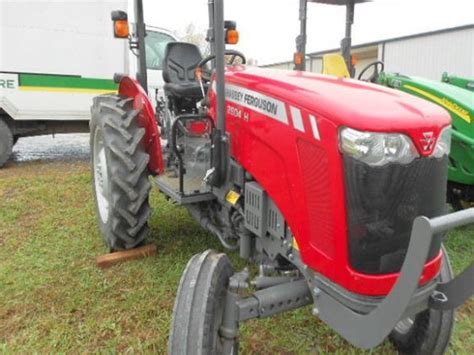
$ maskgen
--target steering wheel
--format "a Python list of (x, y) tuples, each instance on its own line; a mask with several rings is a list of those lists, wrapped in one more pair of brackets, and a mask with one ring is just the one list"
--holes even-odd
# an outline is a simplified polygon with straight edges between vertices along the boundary
[[(216, 55), (210, 55), (203, 59), (198, 63), (196, 71), (199, 72), (202, 79), (208, 83), (211, 79), (212, 75), (212, 71), (205, 66), (211, 61), (216, 59)], [(234, 50), (225, 50), (224, 55), (227, 56), (232, 56), (228, 62), (227, 60), (227, 65), (233, 65), (237, 57), (242, 60), (242, 64), (246, 64), (246, 58), (244, 54), (238, 51)]]
[[(359, 75), (358, 79), (361, 80), (374, 83), (376, 82), (380, 73), (384, 71), (385, 66), (384, 62), (380, 61), (376, 61), (372, 63), (371, 63), (365, 67)], [(363, 78), (365, 74), (368, 70), (372, 68), (373, 66), (373, 72), (371, 76), (368, 79), (364, 80)]]

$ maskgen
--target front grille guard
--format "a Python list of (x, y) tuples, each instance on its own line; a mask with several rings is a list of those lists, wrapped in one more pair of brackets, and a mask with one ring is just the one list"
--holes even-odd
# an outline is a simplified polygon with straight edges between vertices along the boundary
[(382, 343), (403, 317), (413, 301), (424, 303), (424, 307), (429, 307), (442, 310), (453, 309), (465, 302), (474, 292), (474, 262), (460, 276), (447, 283), (433, 284), (431, 290), (421, 295), (417, 293), (421, 274), (428, 256), (434, 233), (442, 233), (454, 228), (474, 223), (474, 208), (432, 219), (420, 216), (414, 220), (408, 251), (398, 280), (390, 294), (385, 298), (368, 314), (358, 313), (321, 288), (315, 286), (311, 281), (312, 275), (305, 274), (306, 266), (299, 265), (305, 278), (285, 281), (274, 279), (274, 284), (242, 299), (238, 291), (248, 288), (248, 269), (235, 274), (230, 278), (225, 300), (223, 319), (219, 332), (223, 340), (223, 354), (234, 354), (234, 346), (239, 334), (239, 323), (251, 319), (268, 317), (314, 303), (313, 315), (317, 315), (354, 346), (368, 350)]
[[(357, 313), (342, 304), (325, 292), (321, 292), (315, 300), (316, 305), (319, 310), (319, 317), (334, 329), (348, 341), (359, 348), (369, 349), (381, 344), (395, 327), (402, 317), (418, 287), (419, 283), (429, 252), (433, 237), (436, 233), (443, 233), (455, 228), (474, 223), (474, 208), (431, 219), (424, 217), (416, 218), (413, 225), (409, 247), (401, 270), (400, 277), (389, 295), (372, 311), (365, 315)], [(449, 282), (438, 284), (430, 300), (430, 308), (444, 310), (453, 309), (462, 304), (474, 294), (474, 262), (464, 272)]]

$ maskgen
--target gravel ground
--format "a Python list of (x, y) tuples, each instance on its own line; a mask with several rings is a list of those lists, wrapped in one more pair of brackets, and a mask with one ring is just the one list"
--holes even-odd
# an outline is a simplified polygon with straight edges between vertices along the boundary
[(45, 136), (21, 138), (14, 147), (12, 161), (15, 162), (46, 161), (68, 161), (89, 160), (89, 134), (61, 134), (53, 136)]

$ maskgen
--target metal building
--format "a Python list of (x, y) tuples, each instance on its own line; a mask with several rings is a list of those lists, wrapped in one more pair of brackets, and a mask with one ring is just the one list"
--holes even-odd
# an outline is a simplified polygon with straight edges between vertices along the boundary
[[(443, 72), (447, 72), (464, 77), (474, 78), (474, 24), (462, 26), (383, 40), (353, 46), (353, 55), (356, 61), (356, 77), (366, 65), (377, 60), (385, 61), (386, 72), (395, 72), (407, 75), (420, 76), (436, 80), (440, 80)], [(322, 72), (322, 58), (325, 54), (338, 53), (340, 48), (307, 54), (307, 70), (318, 73)], [(282, 62), (263, 66), (272, 68), (287, 69), (293, 69), (293, 62)]]

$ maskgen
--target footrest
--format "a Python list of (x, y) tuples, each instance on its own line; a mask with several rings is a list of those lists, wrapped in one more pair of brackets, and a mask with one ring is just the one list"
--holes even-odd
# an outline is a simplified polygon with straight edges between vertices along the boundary
[(177, 203), (181, 205), (191, 204), (208, 201), (215, 200), (216, 196), (210, 192), (197, 193), (189, 194), (181, 193), (172, 187), (164, 181), (158, 178), (154, 180), (156, 184), (162, 193), (163, 193)]

